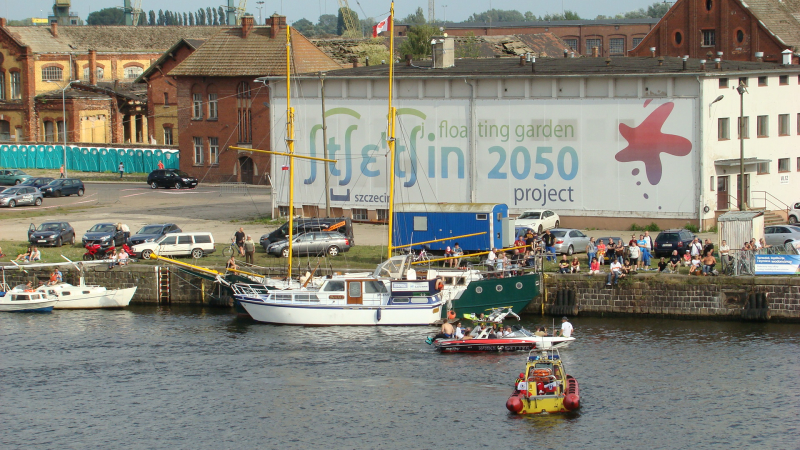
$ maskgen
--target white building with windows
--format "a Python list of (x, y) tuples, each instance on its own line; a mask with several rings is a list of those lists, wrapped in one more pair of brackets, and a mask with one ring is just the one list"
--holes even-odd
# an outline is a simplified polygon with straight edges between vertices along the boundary
[[(693, 224), (706, 229), (715, 224), (717, 216), (738, 205), (737, 178), (740, 167), (737, 125), (740, 105), (739, 82), (744, 82), (744, 145), (745, 199), (750, 207), (781, 210), (800, 199), (800, 67), (759, 62), (711, 61), (665, 57), (628, 58), (541, 58), (532, 62), (514, 58), (458, 60), (451, 67), (431, 68), (431, 62), (396, 65), (394, 105), (398, 110), (395, 202), (506, 203), (514, 214), (533, 208), (551, 209), (559, 213), (565, 226), (626, 229), (632, 224), (658, 223), (661, 228)], [(388, 148), (386, 144), (388, 80), (388, 65), (333, 70), (324, 76), (328, 155), (336, 164), (296, 160), (295, 211), (310, 216), (325, 214), (325, 169), (330, 175), (328, 191), (334, 215), (345, 214), (364, 221), (384, 219), (388, 200)], [(320, 76), (294, 77), (292, 104), (296, 111), (295, 151), (303, 155), (324, 156)], [(275, 207), (283, 214), (288, 213), (288, 159), (277, 155), (272, 167)], [(285, 148), (285, 110), (274, 106), (271, 110), (272, 149)], [(270, 77), (270, 105), (285, 105), (285, 81)]]

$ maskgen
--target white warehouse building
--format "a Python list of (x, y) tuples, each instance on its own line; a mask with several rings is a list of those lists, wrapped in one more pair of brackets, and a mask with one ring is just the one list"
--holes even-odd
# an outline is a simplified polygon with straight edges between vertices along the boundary
[[(745, 199), (750, 208), (782, 210), (800, 199), (800, 67), (759, 62), (685, 60), (672, 58), (540, 58), (532, 62), (513, 58), (455, 60), (451, 67), (432, 68), (429, 61), (395, 66), (394, 105), (398, 111), (395, 203), (506, 203), (514, 215), (528, 209), (551, 209), (559, 214), (565, 227), (626, 229), (633, 223), (644, 225), (654, 221), (662, 228), (693, 224), (704, 229), (714, 225), (719, 214), (737, 208), (740, 147), (737, 124), (743, 99)], [(336, 164), (297, 160), (295, 164), (295, 212), (309, 216), (325, 215), (325, 165), (330, 173), (329, 192), (333, 215), (345, 214), (359, 220), (385, 220), (388, 200), (388, 148), (386, 143), (388, 80), (388, 65), (342, 69), (324, 74), (328, 155)], [(295, 151), (300, 154), (323, 157), (322, 76), (314, 74), (292, 78), (292, 105), (296, 111)], [(271, 78), (271, 149), (286, 150), (285, 80)], [(275, 155), (272, 165), (275, 207), (283, 214), (288, 213), (288, 158)], [(747, 87), (742, 99), (736, 89), (740, 82)]]

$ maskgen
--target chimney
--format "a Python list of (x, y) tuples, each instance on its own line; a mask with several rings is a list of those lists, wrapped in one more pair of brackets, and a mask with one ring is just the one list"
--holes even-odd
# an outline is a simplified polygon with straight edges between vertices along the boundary
[(531, 58), (532, 73), (536, 73), (536, 57), (532, 55)]
[(764, 52), (755, 52), (755, 56), (757, 61), (759, 62), (763, 62)]
[(89, 70), (89, 85), (97, 85), (96, 74), (96, 50), (90, 48), (89, 53), (89, 62), (88, 66)]
[(612, 61), (610, 57), (605, 58), (606, 66), (610, 66), (610, 65)]
[(659, 66), (663, 66), (664, 61), (664, 57), (663, 56), (659, 56), (657, 59), (658, 63)]
[(254, 20), (253, 16), (246, 15), (248, 16), (242, 16), (241, 19), (242, 34), (242, 38), (246, 39), (250, 33), (253, 27), (253, 22)]
[(365, 59), (365, 66), (369, 67), (370, 65), (370, 61), (369, 56), (366, 56)]
[(682, 70), (686, 71), (687, 69), (688, 59), (688, 55), (687, 55), (682, 58)]
[(569, 54), (569, 58), (573, 58), (575, 57), (575, 53), (574, 51), (570, 51)]
[(452, 67), (455, 65), (454, 54), (455, 54), (454, 47), (454, 38), (448, 37), (445, 33), (443, 36), (433, 36), (431, 41), (432, 49), (433, 67), (439, 69)]
[(785, 65), (791, 65), (792, 63), (792, 51), (788, 49), (785, 49), (782, 53), (782, 64)]
[(286, 17), (275, 13), (267, 19), (269, 22), (270, 28), (270, 34), (271, 38), (275, 39), (283, 28), (284, 30), (286, 26)]
[(705, 71), (706, 67), (705, 68), (706, 60), (700, 60), (700, 70), (701, 70)]
[(719, 58), (717, 58), (713, 61), (715, 61), (715, 69), (721, 69), (721, 59)]
[(352, 62), (352, 67), (355, 68), (359, 67), (359, 63), (358, 58), (354, 56), (351, 60)]
[(7, 19), (3, 17), (0, 17), (0, 27), (6, 27), (7, 25)]
[(411, 66), (412, 62), (412, 58), (411, 55), (405, 55), (406, 65), (407, 66)]
[(58, 26), (57, 22), (53, 21), (55, 22), (51, 22), (51, 33), (53, 37), (58, 37)]
[(519, 65), (521, 66), (525, 66), (526, 64), (525, 55), (520, 55), (519, 58)]
[(656, 48), (657, 47), (650, 47), (651, 57), (655, 58)]
[(599, 56), (599, 48), (595, 46), (596, 47), (592, 47), (591, 52), (592, 57), (596, 57), (595, 58)]
[(569, 56), (569, 51), (568, 49), (564, 49), (563, 54), (564, 52), (564, 58), (568, 58)]

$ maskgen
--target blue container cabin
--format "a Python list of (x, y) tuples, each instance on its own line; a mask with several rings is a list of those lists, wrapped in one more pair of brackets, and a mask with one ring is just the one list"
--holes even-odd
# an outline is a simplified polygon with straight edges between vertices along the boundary
[[(503, 219), (508, 220), (508, 206), (504, 204), (474, 203), (407, 203), (396, 205), (394, 221), (393, 246), (403, 245), (476, 233), (485, 232), (481, 235), (425, 244), (432, 251), (443, 252), (448, 246), (452, 248), (457, 241), (465, 252), (487, 251), (493, 247), (503, 248)], [(413, 245), (413, 249), (420, 249), (423, 245)]]

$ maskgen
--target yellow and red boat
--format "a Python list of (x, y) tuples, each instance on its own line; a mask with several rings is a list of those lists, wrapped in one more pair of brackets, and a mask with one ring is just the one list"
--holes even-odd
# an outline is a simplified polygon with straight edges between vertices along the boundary
[(506, 406), (509, 411), (515, 414), (530, 414), (563, 413), (571, 412), (580, 408), (579, 386), (577, 380), (570, 375), (566, 374), (560, 355), (557, 350), (541, 350), (538, 355), (529, 354), (526, 364), (525, 372), (521, 373), (515, 384), (515, 390), (507, 401)]

